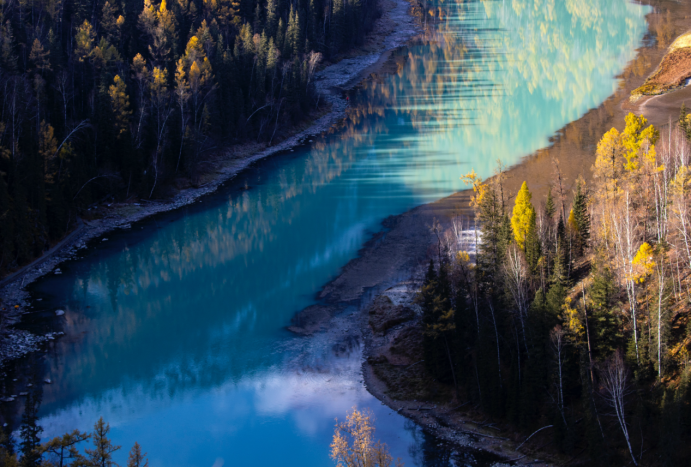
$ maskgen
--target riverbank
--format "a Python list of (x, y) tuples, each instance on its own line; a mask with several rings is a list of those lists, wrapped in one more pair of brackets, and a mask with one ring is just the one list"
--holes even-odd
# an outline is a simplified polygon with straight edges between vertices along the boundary
[(196, 202), (205, 195), (212, 193), (252, 164), (262, 159), (284, 152), (309, 141), (312, 137), (330, 131), (344, 116), (349, 103), (342, 94), (371, 74), (380, 70), (392, 50), (403, 45), (419, 31), (416, 20), (409, 12), (411, 5), (405, 0), (381, 0), (382, 14), (363, 46), (353, 51), (337, 63), (327, 65), (315, 75), (314, 82), (318, 93), (327, 105), (328, 110), (320, 115), (307, 126), (281, 142), (272, 146), (261, 144), (250, 144), (231, 147), (215, 156), (208, 171), (201, 176), (197, 187), (182, 182), (168, 199), (152, 201), (144, 200), (130, 200), (125, 203), (105, 202), (90, 209), (93, 220), (79, 220), (75, 229), (43, 256), (0, 281), (0, 295), (3, 317), (0, 329), (0, 366), (7, 361), (37, 350), (41, 342), (45, 341), (45, 336), (33, 336), (23, 331), (19, 332), (12, 328), (21, 320), (23, 314), (30, 312), (29, 295), (25, 287), (46, 274), (61, 272), (58, 267), (62, 262), (72, 258), (90, 242), (116, 229), (129, 229), (133, 223), (163, 212), (171, 211)]
[(635, 102), (645, 95), (654, 96), (663, 94), (684, 88), (689, 82), (691, 74), (690, 69), (690, 32), (679, 36), (671, 45), (667, 53), (662, 60), (659, 66), (653, 74), (649, 76), (643, 85), (632, 91), (631, 101)]
[[(544, 447), (550, 440), (549, 430), (538, 433), (529, 440), (531, 433), (519, 433), (513, 427), (500, 423), (491, 423), (479, 410), (462, 402), (451, 404), (454, 395), (450, 388), (432, 381), (420, 364), (420, 318), (406, 310), (415, 309), (412, 300), (421, 283), (427, 262), (434, 252), (436, 239), (430, 228), (435, 220), (441, 221), (443, 231), (448, 228), (451, 216), (460, 214), (472, 217), (468, 206), (470, 191), (461, 191), (448, 197), (385, 220), (381, 231), (365, 244), (358, 257), (346, 264), (340, 274), (318, 293), (319, 304), (307, 308), (296, 315), (290, 329), (303, 335), (326, 330), (338, 334), (356, 329), (364, 344), (363, 376), (368, 390), (385, 404), (415, 421), (435, 435), (461, 447), (470, 447), (491, 451), (509, 460), (537, 465), (572, 462), (579, 459), (564, 459), (556, 453), (546, 452)], [(621, 83), (617, 91), (599, 106), (557, 132), (549, 146), (525, 157), (520, 163), (504, 171), (506, 203), (510, 204), (523, 181), (527, 180), (536, 199), (543, 198), (559, 172), (566, 191), (572, 190), (575, 179), (582, 176), (589, 181), (597, 144), (604, 132), (612, 127), (623, 130), (625, 115), (630, 112), (643, 115), (664, 134), (670, 122), (676, 122), (682, 104), (690, 105), (690, 87), (660, 96), (630, 102), (630, 94), (656, 71), (673, 39), (689, 29), (690, 3), (647, 2), (655, 8), (647, 17), (648, 31), (644, 46), (637, 50), (637, 56), (618, 77)], [(332, 317), (355, 307), (359, 308), (347, 329), (334, 331)], [(370, 317), (379, 315), (377, 331), (373, 330)]]

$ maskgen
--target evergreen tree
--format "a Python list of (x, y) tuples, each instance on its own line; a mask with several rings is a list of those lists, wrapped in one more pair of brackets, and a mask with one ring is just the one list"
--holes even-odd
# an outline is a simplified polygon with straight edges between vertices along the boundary
[(489, 186), (479, 201), (478, 213), (483, 241), (480, 245), (477, 260), (478, 264), (477, 271), (477, 279), (485, 294), (492, 295), (492, 291), (497, 288), (497, 284), (500, 280), (500, 269), (504, 261), (505, 251), (507, 246), (511, 240), (511, 227), (508, 218), (502, 210), (502, 203), (496, 190)]
[(14, 467), (18, 466), (15, 449), (15, 443), (10, 430), (8, 427), (0, 427), (0, 464), (9, 467)]
[(530, 223), (528, 231), (526, 235), (525, 244), (525, 252), (526, 260), (532, 275), (536, 276), (538, 273), (538, 266), (542, 251), (541, 242), (538, 233), (535, 220), (535, 213), (533, 217), (533, 222)]
[(345, 18), (344, 5), (344, 0), (333, 0), (333, 9), (329, 35), (330, 35), (330, 49), (332, 56), (342, 51), (344, 36), (344, 22)]
[(554, 215), (556, 211), (556, 208), (552, 194), (552, 187), (550, 187), (548, 191), (545, 208), (545, 214), (546, 220), (550, 223), (552, 223)]
[(691, 134), (691, 122), (689, 109), (687, 109), (685, 103), (682, 104), (678, 121), (678, 125), (686, 139), (690, 142)]
[(424, 321), (425, 327), (425, 334), (428, 338), (427, 342), (431, 348), (430, 355), (433, 360), (430, 365), (433, 375), (439, 380), (445, 382), (452, 381), (456, 389), (458, 389), (456, 376), (454, 368), (455, 355), (453, 355), (455, 346), (453, 341), (456, 327), (454, 313), (454, 309), (451, 304), (451, 285), (448, 270), (448, 264), (443, 263), (440, 268), (437, 280), (435, 294), (433, 298), (432, 309)]
[(64, 434), (63, 436), (56, 437), (41, 446), (41, 450), (54, 456), (58, 466), (68, 465), (66, 462), (71, 460), (73, 466), (89, 466), (87, 460), (77, 449), (78, 444), (85, 441), (91, 436), (86, 433), (83, 433), (78, 430), (74, 430), (73, 432)]
[(298, 56), (300, 48), (302, 44), (300, 40), (300, 30), (298, 14), (291, 5), (288, 24), (286, 32), (284, 47), (284, 56)]
[(440, 301), (438, 293), (440, 288), (438, 277), (432, 258), (429, 265), (421, 290), (416, 297), (416, 303), (421, 307), (422, 313), (422, 320), (424, 328), (423, 339), (424, 360), (426, 368), (433, 376), (438, 377), (441, 373), (441, 367), (440, 362), (443, 356), (434, 338), (431, 334), (426, 332), (427, 328), (433, 326), (438, 319), (439, 305), (436, 300)]
[(41, 463), (40, 438), (40, 433), (44, 430), (38, 424), (38, 412), (41, 402), (41, 394), (38, 389), (34, 389), (28, 394), (20, 428), (20, 444), (19, 444), (21, 456), (19, 464), (22, 467), (39, 467)]
[(616, 288), (613, 275), (608, 267), (599, 261), (592, 269), (593, 281), (589, 291), (592, 313), (589, 319), (590, 333), (592, 340), (595, 359), (604, 359), (612, 355), (615, 350), (621, 346), (623, 337), (615, 306)]
[(116, 465), (112, 458), (112, 453), (120, 449), (122, 446), (113, 445), (109, 438), (107, 436), (110, 430), (109, 424), (105, 423), (101, 416), (94, 426), (94, 431), (92, 435), (92, 438), (94, 449), (86, 449), (89, 461), (93, 467), (111, 467)]
[(576, 251), (578, 256), (583, 255), (584, 250), (588, 243), (590, 235), (590, 220), (587, 205), (587, 198), (582, 189), (583, 184), (578, 182), (572, 206), (571, 216), (573, 216), (573, 223), (576, 236)]
[(148, 467), (148, 461), (146, 458), (146, 453), (142, 453), (140, 445), (136, 441), (129, 454), (127, 465), (127, 467)]
[(255, 33), (261, 33), (264, 28), (264, 22), (262, 16), (262, 11), (261, 6), (259, 2), (257, 2), (255, 8), (253, 19), (253, 29)]
[(277, 23), (278, 11), (277, 0), (267, 0), (266, 9), (266, 31), (269, 36), (272, 37), (276, 34)]

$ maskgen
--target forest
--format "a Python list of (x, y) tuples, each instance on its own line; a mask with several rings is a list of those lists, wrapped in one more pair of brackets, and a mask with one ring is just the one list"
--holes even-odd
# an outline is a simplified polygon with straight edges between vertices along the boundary
[[(534, 200), (525, 181), (511, 206), (507, 206), (502, 173), (484, 182), (473, 171), (462, 178), (473, 188), (474, 221), (465, 224), (460, 217), (452, 219), (452, 228), (444, 233), (438, 231), (438, 244), (416, 301), (422, 309), (424, 362), (427, 370), (436, 380), (454, 387), (458, 399), (475, 402), (485, 414), (528, 433), (550, 428), (553, 448), (573, 458), (586, 452), (592, 465), (690, 465), (690, 115), (683, 106), (678, 124), (660, 133), (643, 118), (628, 114), (624, 131), (609, 130), (598, 143), (590, 184), (580, 177), (569, 192), (557, 165), (553, 182), (545, 200)], [(470, 225), (479, 225), (475, 240), (461, 242), (460, 232)]]
[(4, 274), (41, 254), (73, 227), (80, 210), (111, 195), (123, 200), (137, 196), (145, 199), (162, 195), (174, 179), (184, 177), (193, 182), (213, 154), (245, 141), (273, 142), (293, 125), (302, 121), (320, 104), (311, 79), (322, 60), (331, 60), (361, 43), (379, 14), (376, 0), (177, 0), (154, 2), (150, 0), (1, 0), (0, 5), (0, 217), (0, 274)]

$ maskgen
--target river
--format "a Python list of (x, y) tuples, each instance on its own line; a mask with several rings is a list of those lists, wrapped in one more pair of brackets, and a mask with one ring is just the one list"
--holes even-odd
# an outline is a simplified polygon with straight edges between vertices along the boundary
[[(66, 333), (44, 355), (32, 357), (37, 379), (51, 378), (54, 384), (44, 385), (41, 421), (46, 439), (76, 428), (88, 431), (100, 415), (110, 423), (113, 442), (124, 446), (115, 459), (123, 466), (130, 446), (137, 440), (148, 454), (151, 466), (330, 466), (329, 447), (336, 416), (342, 420), (350, 407), (371, 408), (377, 418), (377, 434), (406, 465), (487, 465), (493, 458), (476, 452), (453, 453), (370, 395), (361, 381), (361, 343), (356, 334), (335, 340), (327, 335), (299, 338), (285, 329), (294, 313), (315, 302), (315, 293), (346, 264), (386, 218), (464, 188), (459, 176), (473, 169), (483, 177), (490, 175), (499, 160), (508, 166), (549, 143), (551, 135), (605, 100), (619, 86), (615, 77), (635, 55), (647, 29), (644, 16), (650, 8), (620, 0), (558, 0), (442, 1), (428, 4), (436, 14), (427, 16), (427, 34), (391, 54), (398, 70), (368, 81), (349, 94), (351, 106), (343, 123), (328, 135), (316, 136), (310, 144), (257, 163), (202, 202), (134, 224), (131, 230), (113, 233), (91, 245), (81, 258), (62, 264), (63, 275), (50, 275), (32, 286), (35, 307), (43, 309), (23, 324), (33, 330), (59, 329)], [(55, 317), (56, 308), (67, 310), (64, 316)]]

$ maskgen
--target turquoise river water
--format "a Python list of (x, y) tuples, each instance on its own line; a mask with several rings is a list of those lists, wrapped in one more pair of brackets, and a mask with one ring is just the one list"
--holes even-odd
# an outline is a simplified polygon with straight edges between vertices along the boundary
[[(44, 278), (31, 289), (43, 309), (30, 326), (66, 332), (40, 360), (37, 378), (52, 378), (53, 384), (44, 386), (41, 421), (46, 439), (76, 428), (89, 431), (100, 415), (111, 424), (113, 442), (124, 446), (115, 459), (123, 466), (130, 446), (137, 440), (148, 454), (151, 466), (330, 466), (329, 447), (336, 416), (342, 419), (351, 406), (370, 407), (377, 417), (377, 434), (407, 466), (489, 465), (493, 457), (475, 452), (450, 453), (447, 448), (377, 401), (365, 390), (360, 372), (361, 344), (356, 337), (335, 344), (324, 336), (297, 337), (285, 329), (294, 313), (313, 303), (315, 295), (354, 255), (385, 218), (464, 188), (458, 177), (473, 168), (483, 177), (490, 175), (498, 159), (509, 165), (547, 144), (556, 131), (605, 100), (619, 86), (615, 77), (632, 60), (645, 35), (647, 7), (621, 0), (558, 0), (438, 1), (424, 36), (392, 54), (399, 70), (366, 83), (351, 93), (349, 115), (339, 128), (296, 150), (256, 163), (203, 202), (135, 224), (131, 230), (108, 234), (108, 241), (96, 241), (81, 258), (62, 265), (63, 274)], [(66, 309), (65, 316), (55, 317), (55, 308)]]

